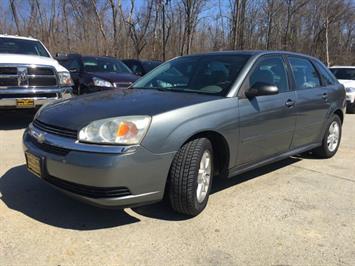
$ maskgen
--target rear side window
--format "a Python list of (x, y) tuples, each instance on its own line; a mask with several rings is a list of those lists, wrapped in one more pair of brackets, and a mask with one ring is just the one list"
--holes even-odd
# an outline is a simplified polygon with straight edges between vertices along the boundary
[(314, 61), (315, 64), (319, 71), (320, 76), (321, 76), (325, 86), (333, 85), (336, 84), (336, 80), (325, 67), (325, 66), (320, 63), (316, 61)]
[(320, 81), (318, 74), (316, 70), (309, 60), (307, 59), (296, 57), (288, 57), (289, 62), (295, 79), (296, 89), (299, 90), (309, 89), (313, 88), (320, 87), (321, 84)]
[(252, 88), (256, 83), (264, 83), (277, 86), (280, 93), (285, 92), (289, 90), (287, 76), (282, 58), (280, 57), (271, 57), (265, 59), (258, 63), (256, 67), (252, 72), (249, 78), (249, 83)]

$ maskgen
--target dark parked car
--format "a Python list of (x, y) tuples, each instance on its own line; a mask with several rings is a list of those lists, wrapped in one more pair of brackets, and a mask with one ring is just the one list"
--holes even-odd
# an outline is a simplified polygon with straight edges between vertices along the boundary
[(199, 214), (206, 207), (214, 176), (231, 177), (254, 168), (310, 150), (319, 157), (330, 158), (336, 153), (340, 143), (345, 104), (345, 89), (319, 60), (305, 55), (285, 52), (218, 52), (182, 57), (166, 62), (133, 84), (130, 89), (110, 91), (96, 95), (88, 95), (58, 102), (42, 107), (24, 134), (24, 147), (29, 170), (68, 194), (93, 204), (109, 207), (128, 207), (160, 201), (166, 193), (173, 209), (179, 212), (193, 216)]
[(71, 54), (67, 55), (58, 55), (56, 59), (58, 60), (60, 64), (67, 68), (70, 72), (75, 85), (73, 91), (76, 95), (116, 88), (122, 88), (124, 89), (128, 87), (140, 77), (135, 75), (125, 64), (118, 60), (113, 58), (107, 57), (83, 56), (76, 54)]
[(136, 75), (143, 76), (154, 69), (155, 68), (159, 66), (163, 62), (156, 60), (143, 60), (129, 59), (125, 59), (121, 61), (126, 64), (132, 71), (132, 72), (136, 74)]

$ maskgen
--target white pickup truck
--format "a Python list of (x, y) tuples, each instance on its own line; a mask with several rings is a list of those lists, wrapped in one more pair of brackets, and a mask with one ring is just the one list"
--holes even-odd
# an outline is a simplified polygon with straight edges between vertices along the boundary
[(39, 40), (31, 38), (7, 35), (0, 35), (0, 109), (9, 108), (35, 108), (54, 100), (71, 97), (72, 93), (72, 87), (73, 83), (69, 71), (62, 66), (54, 59), (46, 48)]
[(351, 113), (355, 113), (355, 66), (332, 66), (334, 67), (330, 67), (330, 69), (341, 84), (343, 84), (346, 90), (347, 110), (347, 112)]

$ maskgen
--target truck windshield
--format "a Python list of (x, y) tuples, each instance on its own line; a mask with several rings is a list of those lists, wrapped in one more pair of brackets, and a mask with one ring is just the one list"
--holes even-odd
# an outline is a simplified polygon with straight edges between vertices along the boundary
[(218, 55), (196, 56), (188, 56), (175, 59), (167, 62), (156, 68), (134, 84), (132, 88), (139, 89), (153, 89), (167, 91), (171, 91), (206, 94), (224, 96), (228, 93), (238, 75), (250, 57), (250, 55), (242, 54), (237, 55)]
[(330, 69), (333, 73), (337, 79), (344, 80), (355, 80), (355, 68), (333, 68), (331, 69)]
[(33, 55), (45, 57), (50, 57), (50, 55), (39, 41), (21, 39), (11, 38), (5, 38), (1, 37), (0, 40), (0, 54), (14, 54)]

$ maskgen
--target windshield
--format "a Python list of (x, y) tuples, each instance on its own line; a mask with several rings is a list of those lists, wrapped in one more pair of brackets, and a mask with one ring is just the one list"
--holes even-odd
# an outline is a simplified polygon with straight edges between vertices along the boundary
[(161, 64), (161, 62), (155, 61), (146, 61), (142, 62), (142, 64), (146, 72), (149, 72)]
[(82, 61), (83, 63), (84, 71), (89, 72), (108, 73), (112, 72), (117, 73), (132, 73), (130, 69), (124, 64), (120, 61), (108, 58), (83, 57)]
[(0, 54), (14, 54), (33, 55), (45, 57), (50, 57), (49, 53), (46, 50), (42, 44), (38, 41), (20, 39), (10, 38), (5, 38), (1, 37), (0, 40)]
[(179, 91), (218, 95), (225, 96), (229, 91), (236, 78), (243, 67), (250, 57), (249, 55), (210, 55), (206, 56), (190, 56), (178, 58), (165, 63), (158, 67), (134, 84), (133, 88), (144, 89), (153, 89), (171, 91)]
[(333, 68), (331, 69), (330, 69), (333, 73), (337, 79), (344, 80), (355, 80), (355, 68)]

